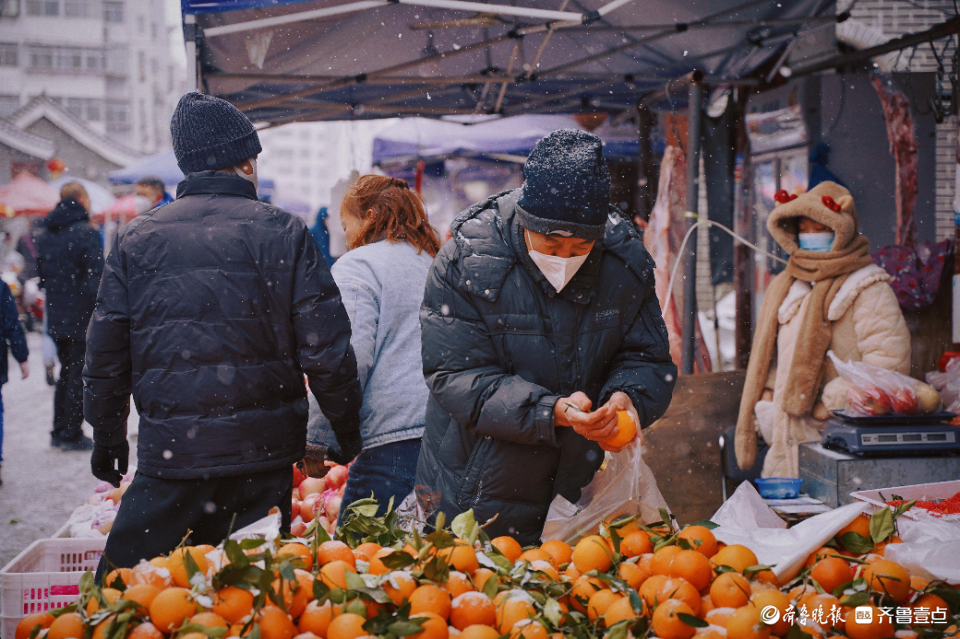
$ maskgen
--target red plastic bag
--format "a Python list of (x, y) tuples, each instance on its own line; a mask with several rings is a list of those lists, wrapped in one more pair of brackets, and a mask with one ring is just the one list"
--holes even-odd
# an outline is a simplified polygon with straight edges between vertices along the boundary
[(848, 382), (851, 386), (847, 394), (848, 403), (846, 413), (853, 416), (912, 415), (934, 413), (940, 408), (940, 395), (932, 387), (908, 376), (862, 362), (854, 361), (843, 362), (830, 350), (828, 354), (841, 378)]

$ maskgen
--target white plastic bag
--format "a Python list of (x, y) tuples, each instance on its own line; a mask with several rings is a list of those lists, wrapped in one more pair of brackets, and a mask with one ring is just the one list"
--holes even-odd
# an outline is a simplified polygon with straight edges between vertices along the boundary
[(960, 358), (953, 358), (947, 364), (944, 372), (934, 371), (926, 373), (926, 382), (940, 392), (944, 403), (950, 412), (960, 412)]
[(641, 443), (636, 439), (619, 453), (608, 455), (606, 468), (598, 472), (591, 483), (583, 489), (581, 498), (575, 505), (558, 495), (553, 501), (547, 516), (542, 536), (542, 541), (561, 540), (570, 543), (585, 535), (594, 533), (603, 519), (612, 515), (620, 516), (638, 514), (638, 522), (651, 523), (661, 520), (660, 508), (669, 509), (657, 486), (653, 473), (643, 460)]
[(790, 528), (782, 529), (767, 527), (752, 527), (722, 525), (712, 531), (717, 539), (727, 544), (741, 544), (751, 549), (756, 555), (760, 564), (773, 565), (772, 569), (782, 584), (798, 574), (808, 556), (823, 545), (840, 530), (867, 508), (866, 504), (858, 502), (837, 508), (805, 520)]
[(723, 503), (710, 520), (721, 527), (752, 529), (784, 529), (788, 526), (763, 499), (751, 482), (747, 481), (741, 483), (728, 500)]

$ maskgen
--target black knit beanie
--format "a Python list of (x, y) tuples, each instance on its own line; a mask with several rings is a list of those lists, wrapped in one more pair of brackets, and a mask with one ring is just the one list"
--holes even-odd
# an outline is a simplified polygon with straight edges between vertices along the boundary
[(547, 235), (551, 234), (595, 240), (602, 239), (609, 208), (611, 178), (602, 153), (602, 142), (598, 137), (582, 131), (565, 129), (554, 132), (539, 141), (526, 160), (523, 170), (525, 179), (517, 206), (518, 220), (523, 227), (531, 231)]
[(218, 170), (234, 166), (259, 154), (262, 150), (258, 135), (252, 124), (245, 115), (230, 103), (217, 97), (191, 92), (181, 98), (174, 112), (171, 123), (172, 142), (179, 167), (186, 174), (207, 170)]

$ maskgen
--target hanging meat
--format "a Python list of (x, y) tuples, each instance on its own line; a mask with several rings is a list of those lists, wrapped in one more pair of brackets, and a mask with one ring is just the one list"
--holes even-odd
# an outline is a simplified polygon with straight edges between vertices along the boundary
[(883, 107), (891, 153), (896, 162), (896, 244), (913, 248), (917, 243), (917, 230), (914, 212), (918, 191), (918, 148), (909, 98), (890, 79), (874, 76), (872, 81), (879, 96)]
[[(681, 366), (682, 352), (682, 328), (681, 313), (684, 301), (683, 292), (685, 274), (682, 263), (678, 271), (669, 304), (666, 299), (670, 276), (676, 262), (683, 259), (678, 253), (686, 230), (686, 221), (684, 215), (686, 208), (686, 161), (684, 152), (677, 147), (667, 146), (662, 160), (657, 195), (644, 235), (644, 244), (656, 263), (655, 273), (656, 293), (661, 306), (668, 333), (671, 358), (677, 366)], [(697, 320), (695, 331), (695, 372), (710, 372), (711, 366), (709, 354)], [(687, 250), (697, 237), (693, 236), (687, 243)]]

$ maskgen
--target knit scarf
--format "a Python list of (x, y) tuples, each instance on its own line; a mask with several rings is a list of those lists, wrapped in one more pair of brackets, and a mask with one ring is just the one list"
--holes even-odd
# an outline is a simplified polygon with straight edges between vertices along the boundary
[(831, 303), (848, 275), (872, 262), (869, 252), (869, 240), (860, 234), (842, 249), (819, 253), (797, 249), (790, 257), (786, 269), (775, 278), (765, 293), (753, 341), (737, 423), (736, 452), (739, 466), (746, 470), (754, 465), (756, 452), (756, 433), (754, 425), (754, 409), (764, 390), (769, 368), (776, 350), (779, 325), (778, 311), (795, 279), (813, 283), (784, 388), (791, 390), (778, 399), (780, 406), (787, 414), (798, 417), (810, 414), (817, 399), (825, 369), (825, 356), (832, 340), (832, 327), (827, 315)]

